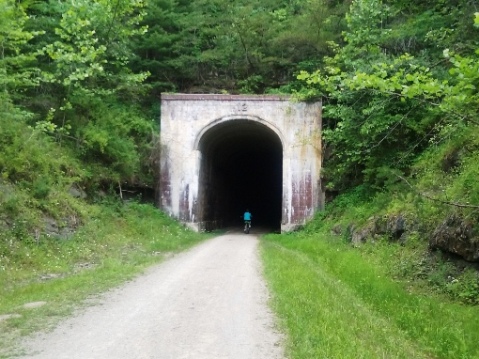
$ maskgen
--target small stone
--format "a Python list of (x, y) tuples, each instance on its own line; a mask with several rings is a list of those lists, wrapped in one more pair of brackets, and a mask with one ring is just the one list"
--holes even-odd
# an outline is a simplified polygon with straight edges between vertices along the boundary
[(62, 275), (54, 273), (48, 273), (43, 275), (42, 276), (41, 274), (40, 279), (44, 281), (58, 278)]

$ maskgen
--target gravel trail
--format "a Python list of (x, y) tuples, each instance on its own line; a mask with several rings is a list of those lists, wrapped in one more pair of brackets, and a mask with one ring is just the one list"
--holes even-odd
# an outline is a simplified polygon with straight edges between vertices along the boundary
[(101, 299), (101, 304), (83, 310), (80, 314), (65, 321), (52, 332), (39, 335), (25, 342), (25, 358), (34, 359), (190, 359), (282, 359), (281, 335), (275, 330), (273, 316), (267, 306), (268, 292), (261, 275), (261, 267), (258, 254), (258, 239), (255, 235), (226, 234), (207, 241), (152, 268), (145, 274), (119, 288), (105, 294)]

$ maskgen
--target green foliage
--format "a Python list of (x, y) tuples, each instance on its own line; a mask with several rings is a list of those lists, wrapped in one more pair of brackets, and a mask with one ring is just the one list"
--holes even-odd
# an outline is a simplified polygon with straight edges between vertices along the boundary
[(21, 48), (36, 35), (40, 34), (40, 32), (32, 32), (24, 30), (24, 24), (29, 20), (21, 5), (9, 0), (0, 0), (0, 46), (1, 50), (0, 55), (0, 91), (14, 95), (26, 87), (32, 86), (36, 83), (35, 74), (35, 70), (31, 67), (31, 63), (35, 58), (34, 54), (21, 52)]
[(354, 208), (362, 205), (370, 200), (370, 192), (366, 187), (362, 186), (357, 186), (349, 191), (344, 193), (340, 195), (335, 199), (333, 204), (328, 204), (328, 209), (336, 211), (336, 213), (340, 213), (348, 209)]
[(476, 270), (469, 269), (460, 274), (459, 278), (448, 277), (447, 291), (454, 297), (466, 303), (473, 304), (479, 304), (479, 276)]
[(7, 106), (2, 108), (7, 112), (0, 112), (0, 226), (1, 240), (17, 240), (26, 241), (30, 240), (36, 231), (42, 231), (44, 226), (43, 219), (47, 216), (55, 218), (67, 217), (71, 215), (82, 217), (73, 204), (74, 200), (71, 196), (65, 194), (72, 184), (82, 180), (84, 173), (78, 161), (73, 157), (68, 149), (60, 148), (39, 128), (32, 128), (25, 123), (30, 120), (30, 114), (18, 110), (10, 103), (4, 102)]
[(97, 173), (99, 178), (110, 178), (114, 181), (123, 180), (131, 181), (133, 183), (151, 181), (150, 173), (142, 172), (142, 162), (148, 162), (149, 151), (153, 133), (158, 127), (155, 122), (146, 120), (140, 110), (131, 105), (121, 103), (115, 100), (107, 100), (76, 97), (73, 103), (74, 110), (69, 111), (68, 116), (71, 120), (71, 131), (78, 144), (78, 152), (83, 161), (92, 166), (102, 165)]
[(32, 194), (34, 198), (39, 199), (43, 199), (47, 198), (51, 190), (51, 185), (47, 180), (43, 178), (38, 178), (32, 185)]
[(241, 87), (240, 90), (241, 93), (257, 93), (263, 85), (264, 81), (263, 77), (259, 75), (254, 75), (256, 76), (251, 76), (244, 80), (239, 81), (238, 83)]
[(191, 3), (176, 3), (172, 1), (152, 1), (147, 4), (147, 14), (143, 23), (149, 27), (149, 31), (137, 41), (137, 51), (140, 56), (135, 61), (135, 68), (148, 70), (152, 75), (148, 81), (152, 86), (155, 96), (161, 91), (200, 92), (248, 92), (261, 93), (282, 87), (287, 87), (293, 80), (293, 74), (299, 69), (305, 69), (304, 64), (319, 61), (330, 50), (324, 45), (327, 41), (339, 39), (343, 25), (342, 16), (346, 10), (348, 1), (340, 1), (334, 2), (319, 0), (304, 2), (278, 1), (264, 1), (260, 4), (249, 0), (240, 1), (233, 4), (220, 0), (204, 0)]
[[(336, 49), (336, 56), (326, 59), (325, 69), (312, 72), (303, 72), (297, 77), (308, 85), (300, 93), (304, 97), (324, 96), (326, 100), (324, 113), (325, 121), (324, 140), (335, 156), (326, 162), (325, 176), (330, 188), (339, 190), (362, 183), (381, 188), (386, 183), (380, 177), (379, 169), (393, 168), (406, 171), (416, 156), (426, 148), (430, 139), (449, 136), (445, 129), (453, 130), (460, 126), (476, 126), (477, 106), (478, 58), (476, 53), (468, 50), (465, 55), (444, 48), (444, 55), (437, 51), (429, 51), (434, 31), (443, 31), (448, 24), (429, 22), (436, 27), (416, 34), (424, 37), (415, 42), (415, 46), (403, 50), (415, 52), (417, 56), (410, 53), (397, 54), (401, 49), (387, 50), (391, 45), (391, 33), (395, 36), (395, 42), (399, 41), (398, 35), (411, 24), (397, 21), (401, 17), (404, 4), (400, 2), (387, 4), (373, 0), (354, 1), (347, 17), (348, 28), (345, 34), (346, 45)], [(431, 9), (418, 9), (424, 13), (415, 13), (409, 16), (417, 25), (417, 19), (430, 13)], [(449, 7), (439, 1), (434, 8), (433, 14), (441, 13)], [(467, 14), (470, 8), (466, 4), (454, 12), (456, 16)], [(478, 46), (472, 39), (467, 46)], [(410, 33), (406, 31), (401, 34), (407, 38)]]
[(41, 53), (48, 56), (53, 62), (53, 71), (44, 71), (44, 81), (57, 83), (66, 87), (81, 88), (89, 94), (93, 89), (99, 92), (122, 88), (128, 88), (144, 80), (146, 74), (130, 74), (126, 65), (132, 56), (128, 44), (130, 37), (145, 33), (147, 29), (138, 26), (143, 16), (142, 9), (143, 5), (142, 1), (120, 1), (113, 5), (110, 1), (97, 1), (84, 0), (63, 4), (62, 15), (58, 25), (54, 30), (57, 40), (43, 47)]
[[(479, 201), (477, 194), (479, 187), (475, 179), (479, 172), (477, 160), (479, 148), (479, 141), (476, 128), (472, 126), (462, 126), (453, 131), (449, 127), (444, 133), (448, 134), (439, 143), (435, 143), (421, 156), (411, 168), (414, 179), (415, 187), (419, 193), (423, 193), (436, 200), (436, 202), (427, 201), (423, 198), (418, 204), (418, 209), (423, 221), (440, 220), (446, 217), (449, 213), (454, 212), (465, 218), (475, 218)], [(452, 205), (441, 205), (437, 201), (441, 201), (465, 206), (467, 207), (459, 207)]]
[(4, 180), (8, 180), (19, 185), (31, 183), (48, 178), (49, 182), (61, 185), (67, 184), (79, 174), (78, 164), (66, 151), (62, 151), (54, 145), (48, 137), (40, 129), (33, 129), (27, 126), (24, 119), (18, 118), (14, 121), (8, 117), (0, 116), (0, 169), (1, 175)]
[(49, 62), (42, 67), (42, 80), (45, 86), (56, 92), (63, 98), (59, 101), (60, 105), (56, 109), (61, 111), (56, 116), (59, 126), (64, 126), (68, 120), (63, 112), (71, 109), (76, 97), (103, 98), (109, 98), (117, 96), (132, 99), (142, 90), (140, 85), (149, 74), (145, 73), (133, 73), (127, 66), (133, 55), (130, 44), (133, 38), (146, 32), (146, 28), (138, 25), (144, 14), (142, 1), (120, 1), (114, 4), (109, 1), (94, 1), (86, 0), (72, 3), (63, 3), (56, 11), (55, 15), (59, 17), (53, 28), (49, 28), (40, 40), (45, 39), (46, 44), (38, 49), (38, 53), (43, 56)]
[[(2, 160), (8, 163), (8, 172), (4, 170), (4, 177), (16, 182), (25, 177), (34, 185), (37, 199), (46, 198), (48, 193), (45, 187), (61, 182), (56, 176), (76, 177), (67, 166), (59, 173), (56, 169), (59, 159), (74, 162), (78, 159), (83, 162), (84, 174), (105, 167), (98, 179), (82, 177), (81, 182), (95, 188), (99, 182), (138, 181), (146, 183), (151, 180), (151, 173), (142, 165), (150, 155), (149, 150), (154, 124), (138, 106), (144, 92), (142, 83), (149, 74), (144, 71), (134, 72), (128, 65), (135, 56), (131, 46), (135, 38), (144, 34), (148, 28), (139, 24), (145, 15), (143, 2), (126, 0), (117, 2), (84, 0), (71, 3), (46, 2), (30, 4), (26, 11), (29, 16), (19, 10), (12, 16), (15, 23), (10, 37), (6, 37), (9, 60), (16, 53), (16, 63), (32, 80), (23, 90), (22, 96), (12, 90), (4, 97), (7, 102), (16, 94), (11, 113), (18, 113), (34, 129), (28, 129), (19, 136), (20, 127), (9, 124), (4, 129), (12, 136), (5, 139), (6, 151)], [(61, 155), (46, 156), (40, 159), (41, 148), (37, 143), (47, 143), (45, 153), (60, 151)], [(45, 172), (51, 173), (46, 180), (37, 180)], [(19, 111), (18, 107), (27, 108), (31, 112)], [(28, 167), (22, 168), (28, 157)], [(25, 148), (27, 143), (33, 147)], [(39, 152), (33, 155), (27, 152)]]
[[(474, 264), (450, 259), (455, 257), (439, 251), (433, 253), (429, 250), (428, 241), (436, 229), (452, 214), (474, 224), (477, 218), (479, 185), (475, 179), (479, 173), (479, 168), (477, 160), (479, 149), (478, 137), (474, 127), (464, 126), (453, 133), (451, 132), (438, 143), (431, 139), (432, 144), (410, 167), (411, 175), (408, 181), (402, 176), (398, 176), (395, 183), (388, 184), (387, 188), (379, 192), (371, 191), (369, 186), (363, 185), (342, 193), (326, 206), (326, 210), (305, 227), (305, 233), (311, 235), (335, 233), (345, 244), (351, 241), (352, 231), (370, 231), (368, 242), (356, 249), (362, 253), (366, 253), (370, 261), (381, 263), (389, 263), (389, 274), (398, 280), (411, 286), (414, 291), (434, 292), (460, 302), (477, 305), (477, 270)], [(386, 231), (388, 219), (394, 218), (399, 215), (405, 219), (406, 234), (401, 244), (383, 240), (387, 236), (377, 232)]]

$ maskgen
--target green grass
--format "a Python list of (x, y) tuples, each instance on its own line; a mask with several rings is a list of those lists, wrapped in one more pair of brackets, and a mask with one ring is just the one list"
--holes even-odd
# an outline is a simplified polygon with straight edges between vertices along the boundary
[(479, 358), (479, 335), (478, 308), (450, 302), (434, 295), (414, 294), (405, 284), (390, 279), (388, 266), (394, 261), (387, 261), (387, 255), (383, 255), (384, 261), (379, 263), (360, 251), (337, 239), (327, 235), (298, 233), (291, 235), (271, 235), (262, 240), (262, 256), (264, 261), (265, 273), (273, 293), (273, 306), (279, 317), (282, 327), (287, 334), (287, 353), (291, 359), (310, 358), (466, 358)]
[[(151, 206), (132, 203), (126, 205), (114, 206), (98, 206), (93, 209), (93, 216), (71, 239), (41, 238), (38, 243), (9, 240), (8, 234), (4, 233), (0, 237), (0, 315), (15, 314), (21, 316), (0, 321), (0, 358), (6, 358), (14, 354), (18, 342), (22, 337), (35, 331), (48, 329), (61, 319), (70, 314), (79, 306), (88, 303), (87, 299), (94, 299), (95, 295), (115, 286), (137, 275), (148, 266), (159, 262), (173, 252), (185, 249), (208, 237), (207, 235), (195, 233), (178, 224)], [(39, 301), (47, 302), (43, 306), (33, 309), (22, 308), (24, 304)]]

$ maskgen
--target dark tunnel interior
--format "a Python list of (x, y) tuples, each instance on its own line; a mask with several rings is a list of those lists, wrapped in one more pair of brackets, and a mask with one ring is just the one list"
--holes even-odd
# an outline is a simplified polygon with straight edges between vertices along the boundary
[(222, 228), (235, 226), (242, 227), (242, 215), (247, 208), (253, 215), (253, 227), (262, 228), (268, 231), (278, 231), (281, 227), (282, 203), (282, 173), (283, 151), (280, 139), (272, 130), (257, 122), (249, 120), (234, 120), (219, 124), (207, 131), (201, 138), (200, 149), (202, 156), (199, 183), (199, 207), (200, 220), (211, 228)]

